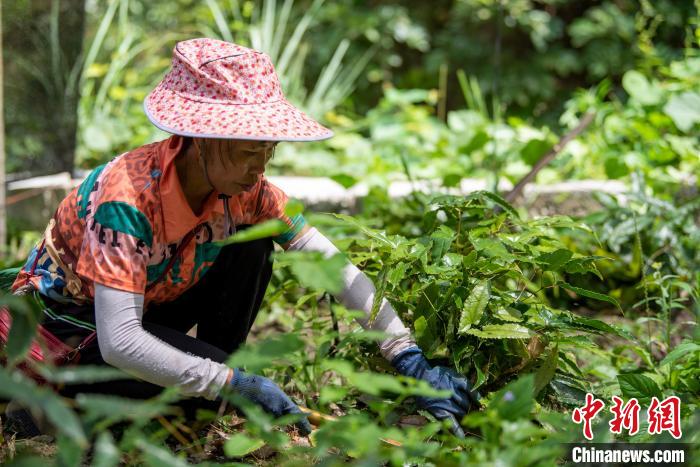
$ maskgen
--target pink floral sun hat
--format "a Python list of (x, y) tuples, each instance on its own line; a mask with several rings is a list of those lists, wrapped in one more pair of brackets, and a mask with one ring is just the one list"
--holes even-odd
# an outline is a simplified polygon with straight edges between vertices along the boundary
[(155, 126), (170, 133), (193, 137), (222, 138), (250, 140), (291, 141), (311, 141), (327, 139), (334, 133), (320, 124), (288, 102), (282, 92), (279, 80), (269, 56), (261, 52), (219, 40), (200, 38), (177, 43), (174, 49), (171, 70), (146, 98), (144, 104), (146, 115)]

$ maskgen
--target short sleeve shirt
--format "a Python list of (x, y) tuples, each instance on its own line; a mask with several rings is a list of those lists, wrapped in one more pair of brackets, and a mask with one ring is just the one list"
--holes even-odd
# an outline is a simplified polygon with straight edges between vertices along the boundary
[[(200, 280), (215, 260), (222, 246), (219, 242), (226, 238), (223, 202), (215, 191), (205, 200), (201, 215), (196, 215), (190, 208), (180, 184), (174, 161), (182, 146), (183, 138), (175, 135), (168, 139), (137, 148), (92, 171), (87, 178), (62, 201), (46, 229), (43, 240), (33, 250), (14, 284), (15, 289), (29, 282), (42, 294), (60, 302), (83, 304), (93, 301), (95, 282), (114, 288), (145, 295), (145, 303), (161, 303), (174, 300)], [(301, 231), (305, 223), (303, 216), (287, 217), (285, 208), (288, 198), (283, 191), (263, 177), (252, 189), (229, 198), (228, 203), (234, 225), (252, 225), (271, 219), (281, 219), (288, 229), (273, 239), (279, 244), (286, 243)], [(167, 270), (173, 256), (172, 266)]]

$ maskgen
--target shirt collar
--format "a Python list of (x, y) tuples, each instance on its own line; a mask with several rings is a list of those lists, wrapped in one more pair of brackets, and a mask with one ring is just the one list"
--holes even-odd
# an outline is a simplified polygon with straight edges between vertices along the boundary
[(181, 239), (198, 225), (210, 218), (216, 204), (218, 194), (214, 190), (205, 201), (202, 212), (199, 216), (195, 215), (188, 203), (180, 183), (175, 164), (175, 160), (183, 146), (184, 138), (179, 135), (172, 135), (171, 137), (159, 143), (158, 154), (162, 176), (160, 186), (160, 192), (164, 224), (165, 239), (167, 243), (173, 243)]

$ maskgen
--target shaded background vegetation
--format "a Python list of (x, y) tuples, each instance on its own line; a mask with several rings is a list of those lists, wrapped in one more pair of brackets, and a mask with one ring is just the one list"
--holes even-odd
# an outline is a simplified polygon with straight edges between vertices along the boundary
[[(417, 1), (375, 1), (343, 0), (331, 2), (296, 0), (287, 22), (292, 26), (307, 12), (314, 11), (309, 29), (295, 54), (305, 55), (303, 74), (293, 86), (311, 89), (344, 38), (352, 41), (344, 58), (349, 63), (370, 50), (372, 55), (354, 85), (354, 91), (335, 106), (334, 112), (363, 115), (378, 104), (387, 86), (441, 90), (435, 109), (444, 120), (447, 110), (461, 108), (465, 103), (455, 71), (462, 70), (477, 80), (489, 108), (495, 104), (501, 115), (517, 116), (534, 125), (557, 124), (564, 105), (576, 88), (588, 88), (607, 78), (617, 93), (623, 73), (635, 67), (647, 71), (682, 56), (692, 42), (697, 12), (692, 0), (670, 1), (611, 0), (584, 2), (565, 0), (464, 0), (431, 2), (430, 8)], [(222, 37), (221, 22), (238, 43), (249, 44), (248, 30), (260, 15), (260, 5), (253, 2), (175, 0), (171, 1), (20, 0), (6, 4), (3, 22), (9, 171), (28, 170), (40, 174), (72, 169), (77, 115), (81, 121), (77, 140), (83, 155), (95, 152), (115, 154), (153, 138), (140, 109), (141, 99), (166, 71), (175, 40), (204, 35)], [(102, 40), (99, 27), (108, 27)], [(279, 11), (284, 1), (273, 2)], [(217, 10), (224, 14), (224, 19), (215, 17)]]

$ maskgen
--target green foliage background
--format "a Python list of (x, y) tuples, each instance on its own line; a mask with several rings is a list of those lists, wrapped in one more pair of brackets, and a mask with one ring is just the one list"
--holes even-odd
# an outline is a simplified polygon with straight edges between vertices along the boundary
[[(607, 78), (613, 94), (619, 94), (621, 78), (629, 70), (638, 69), (645, 75), (684, 57), (696, 42), (697, 7), (692, 0), (650, 2), (625, 0), (585, 2), (565, 0), (438, 0), (426, 9), (421, 2), (383, 2), (296, 0), (284, 22), (291, 27), (310, 13), (308, 29), (293, 55), (303, 57), (303, 72), (284, 85), (287, 92), (312, 88), (344, 39), (349, 41), (343, 61), (351, 64), (370, 50), (371, 57), (354, 83), (354, 90), (333, 111), (346, 115), (364, 115), (384, 98), (386, 88), (441, 90), (430, 105), (446, 110), (463, 108), (465, 102), (456, 71), (462, 70), (477, 81), (492, 117), (512, 116), (537, 127), (543, 124), (558, 127), (558, 117), (576, 88), (588, 88)], [(129, 0), (52, 2), (48, 0), (21, 0), (5, 6), (3, 36), (5, 40), (8, 158), (12, 170), (28, 169), (41, 172), (71, 169), (72, 145), (65, 143), (76, 124), (68, 118), (75, 115), (75, 99), (79, 98), (78, 163), (86, 168), (130, 148), (163, 135), (150, 128), (141, 109), (142, 99), (166, 71), (174, 41), (199, 36), (232, 38), (243, 44), (251, 44), (250, 32), (263, 19), (265, 3), (279, 13), (284, 2), (196, 1), (192, 0), (158, 1)], [(44, 102), (45, 115), (34, 110), (36, 101)], [(68, 132), (56, 140), (54, 128)], [(333, 125), (332, 115), (317, 115)]]
[[(684, 441), (698, 446), (700, 270), (700, 25), (698, 1), (440, 0), (427, 4), (415, 1), (229, 0), (133, 0), (83, 1), (19, 0), (3, 6), (3, 22), (8, 170), (38, 173), (90, 168), (134, 147), (166, 136), (147, 122), (141, 101), (169, 67), (172, 47), (177, 40), (199, 36), (218, 37), (264, 48), (276, 58), (289, 99), (332, 127), (337, 135), (324, 143), (279, 146), (271, 173), (329, 176), (348, 188), (364, 181), (369, 191), (355, 217), (306, 212), (307, 217), (374, 280), (434, 362), (457, 367), (481, 390), (483, 406), (461, 421), (471, 435), (463, 442), (448, 436), (426, 412), (416, 425), (413, 395), (431, 393), (425, 384), (394, 375), (376, 352), (377, 333), (361, 332), (352, 320), (357, 314), (327, 298), (337, 289), (341, 256), (325, 262), (318, 254), (278, 254), (262, 317), (250, 342), (228, 362), (269, 376), (298, 401), (321, 412), (343, 415), (319, 429), (308, 446), (281, 430), (263, 412), (232, 399), (248, 420), (243, 428), (231, 415), (199, 414), (229, 436), (219, 450), (240, 462), (276, 465), (553, 465), (562, 454), (561, 443), (583, 439), (569, 415), (589, 391), (609, 403), (613, 395), (641, 400), (675, 395), (681, 398)], [(184, 426), (172, 404), (180, 396), (171, 388), (153, 400), (139, 402), (90, 394), (68, 401), (24, 378), (18, 369), (42, 312), (20, 298), (5, 296), (17, 325), (2, 355), (10, 362), (0, 369), (0, 397), (17, 399), (43, 414), (56, 431), (57, 456), (47, 461), (20, 449), (12, 463), (78, 465), (82, 458), (97, 465), (210, 463), (212, 439)], [(595, 208), (581, 217), (535, 217), (501, 199), (497, 187), (517, 181), (589, 112), (594, 123), (537, 176), (540, 185), (575, 179), (615, 180), (627, 187), (622, 195), (594, 194)], [(468, 177), (485, 179), (490, 190), (461, 196), (415, 193), (403, 199), (391, 198), (386, 188), (389, 181), (429, 182), (434, 189), (449, 190)], [(54, 385), (124, 378), (122, 372), (89, 367), (66, 370), (44, 366), (36, 369)], [(608, 431), (609, 412), (594, 423), (595, 441), (672, 441), (669, 436), (650, 436), (643, 423), (639, 435), (614, 437)], [(21, 264), (38, 234), (31, 232), (15, 237), (4, 265)], [(247, 236), (268, 235), (279, 227), (271, 223), (246, 232)], [(10, 441), (0, 434), (0, 454), (5, 455)], [(277, 454), (267, 460), (259, 458), (269, 447)]]

